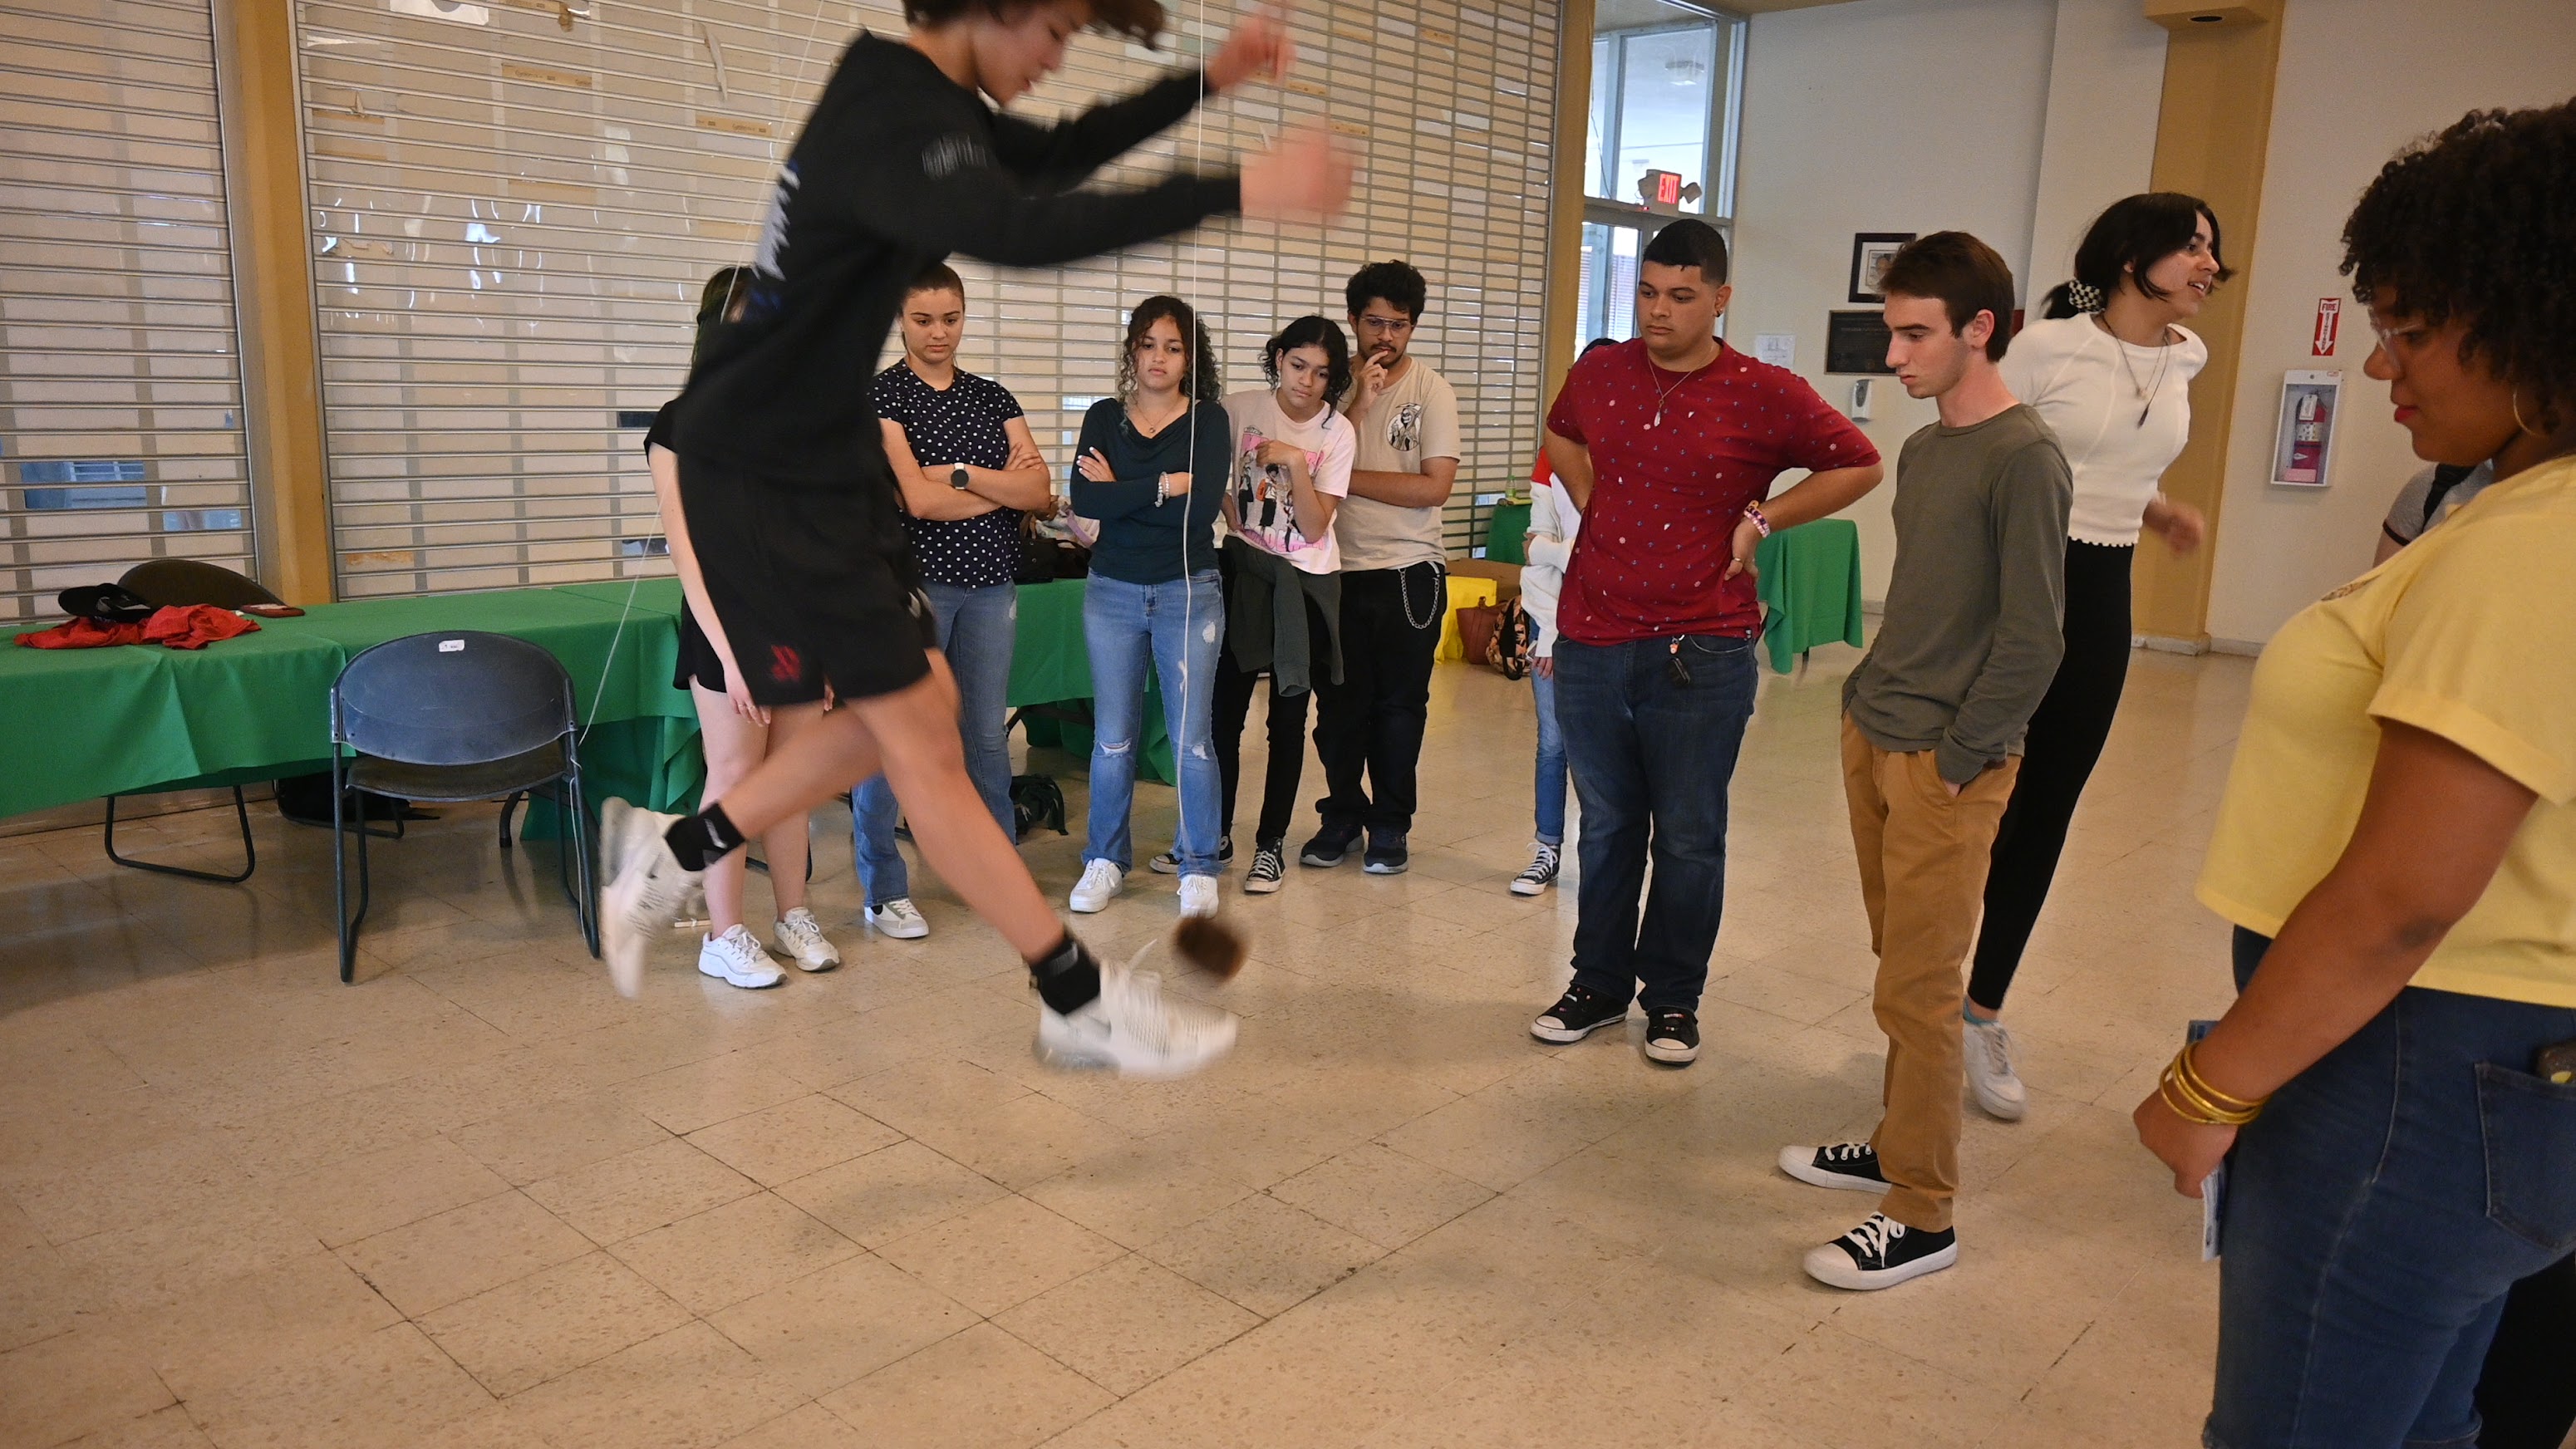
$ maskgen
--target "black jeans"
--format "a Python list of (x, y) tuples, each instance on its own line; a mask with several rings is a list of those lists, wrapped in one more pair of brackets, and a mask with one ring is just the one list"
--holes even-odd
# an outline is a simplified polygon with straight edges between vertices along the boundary
[(2576, 1344), (2576, 1257), (2515, 1283), (2507, 1298), (2499, 1326), (2483, 1364), (2474, 1399), (2483, 1420), (2478, 1449), (2558, 1449), (2576, 1425), (2576, 1373), (2570, 1373), (2570, 1344)]
[(1968, 988), (1969, 1000), (1990, 1013), (2001, 1008), (2047, 896), (2078, 800), (2104, 747), (2122, 697), (2131, 649), (2131, 568), (2134, 546), (2106, 546), (2070, 540), (2066, 546), (2064, 653), (2053, 683), (2029, 723), (2019, 777), (1992, 847), (1983, 916)]
[(1402, 834), (1409, 830), (1417, 805), (1417, 767), (1427, 719), (1429, 683), (1447, 609), (1445, 568), (1427, 561), (1399, 569), (1364, 570), (1342, 574), (1341, 635), (1343, 677), (1339, 685), (1319, 678), (1315, 743), (1326, 773), (1328, 793), (1317, 806), (1326, 828), (1365, 828)]
[(1557, 717), (1580, 804), (1578, 922), (1573, 944), (1574, 982), (1611, 1000), (1697, 1011), (1722, 915), (1729, 786), (1759, 685), (1750, 638), (1709, 634), (1596, 647), (1560, 639), (1554, 653)]
[[(1256, 844), (1284, 840), (1296, 808), (1306, 750), (1306, 730), (1310, 692), (1280, 694), (1273, 683), (1267, 713), (1268, 756), (1263, 799), (1255, 836)], [(1221, 835), (1231, 838), (1241, 775), (1241, 744), (1251, 702), (1261, 676), (1241, 670), (1229, 642), (1221, 651), (1214, 698), (1214, 745), (1221, 774)], [(1310, 657), (1319, 689), (1326, 687), (1333, 643), (1320, 605), (1307, 596)]]

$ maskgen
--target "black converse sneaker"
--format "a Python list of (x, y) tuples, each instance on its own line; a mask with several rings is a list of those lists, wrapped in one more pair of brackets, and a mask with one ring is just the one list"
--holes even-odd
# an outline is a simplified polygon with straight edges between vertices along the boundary
[[(1151, 858), (1149, 867), (1155, 874), (1176, 875), (1181, 874), (1179, 858), (1175, 850), (1167, 850)], [(1229, 835), (1221, 839), (1217, 855), (1217, 859), (1220, 871), (1230, 866), (1235, 851)]]
[(1841, 1143), (1815, 1147), (1797, 1145), (1781, 1148), (1777, 1161), (1782, 1171), (1795, 1179), (1816, 1186), (1884, 1194), (1891, 1185), (1883, 1175), (1874, 1148), (1866, 1143)]
[(1509, 890), (1516, 896), (1533, 897), (1543, 893), (1559, 877), (1561, 847), (1543, 843), (1536, 844), (1532, 863), (1510, 882)]
[(1531, 1022), (1530, 1031), (1536, 1039), (1559, 1044), (1579, 1041), (1595, 1031), (1624, 1023), (1627, 1007), (1579, 985), (1569, 985), (1557, 1003)]
[(1821, 1283), (1851, 1291), (1881, 1290), (1955, 1265), (1959, 1256), (1955, 1228), (1934, 1232), (1911, 1228), (1875, 1212), (1865, 1222), (1833, 1241), (1808, 1251), (1802, 1263), (1806, 1272)]
[(1243, 892), (1251, 894), (1270, 894), (1282, 889), (1284, 874), (1284, 840), (1256, 841), (1255, 856), (1242, 885)]
[(1647, 1013), (1648, 1026), (1643, 1050), (1654, 1061), (1679, 1066), (1687, 1065), (1696, 1060), (1700, 1047), (1700, 1036), (1694, 1013), (1684, 1008), (1651, 1008)]

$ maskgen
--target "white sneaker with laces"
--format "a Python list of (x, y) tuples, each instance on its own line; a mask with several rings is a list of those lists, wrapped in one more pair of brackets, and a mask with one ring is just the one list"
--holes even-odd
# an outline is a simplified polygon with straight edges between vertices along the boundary
[(908, 897), (898, 897), (864, 910), (866, 923), (889, 938), (905, 940), (923, 939), (930, 933), (928, 923)]
[(825, 934), (810, 908), (799, 907), (791, 910), (774, 924), (773, 941), (778, 952), (791, 959), (798, 968), (810, 973), (830, 970), (843, 963), (841, 953)]
[(1988, 1114), (2003, 1121), (2019, 1121), (2027, 1112), (2026, 1090), (2013, 1065), (2011, 1037), (1999, 1021), (1983, 1022), (1965, 1019), (1963, 1042), (1965, 1075), (1977, 1104)]
[(1050, 1066), (1107, 1070), (1125, 1078), (1164, 1079), (1190, 1075), (1225, 1055), (1235, 1043), (1239, 1024), (1232, 1015), (1209, 1008), (1163, 998), (1159, 974), (1103, 966), (1100, 996), (1070, 1013), (1060, 1014), (1041, 1004), (1035, 1054)]
[(1219, 907), (1219, 891), (1216, 877), (1205, 875), (1188, 875), (1181, 879), (1179, 890), (1179, 910), (1182, 918), (1211, 917), (1217, 914)]
[(785, 974), (772, 962), (745, 926), (737, 924), (720, 936), (702, 938), (702, 947), (698, 962), (699, 973), (741, 988), (759, 989), (777, 986), (785, 980)]
[(670, 851), (663, 834), (681, 817), (638, 809), (614, 795), (605, 802), (601, 815), (602, 887), (599, 908), (602, 953), (619, 994), (632, 998), (640, 992), (645, 957), (652, 941), (667, 932), (680, 907), (700, 887), (703, 873), (684, 870)]
[(1095, 859), (1089, 862), (1082, 877), (1069, 894), (1069, 905), (1072, 911), (1086, 914), (1099, 912), (1122, 891), (1125, 871), (1107, 859)]

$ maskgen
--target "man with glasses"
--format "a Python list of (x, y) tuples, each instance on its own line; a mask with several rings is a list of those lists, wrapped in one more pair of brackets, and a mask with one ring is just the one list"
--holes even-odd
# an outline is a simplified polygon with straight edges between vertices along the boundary
[(1335, 513), (1334, 530), (1342, 561), (1340, 633), (1344, 671), (1338, 684), (1319, 676), (1316, 746), (1327, 775), (1328, 793), (1319, 805), (1322, 828), (1299, 852), (1302, 865), (1339, 866), (1366, 830), (1364, 868), (1369, 874), (1398, 875), (1408, 866), (1407, 836), (1416, 805), (1416, 768), (1425, 730), (1430, 676), (1447, 609), (1442, 514), (1456, 481), (1461, 449), (1455, 392), (1439, 373), (1407, 353), (1427, 300), (1427, 282), (1416, 269), (1399, 260), (1366, 265), (1347, 283), (1346, 302), (1360, 357), (1347, 413), (1358, 439), (1348, 495)]

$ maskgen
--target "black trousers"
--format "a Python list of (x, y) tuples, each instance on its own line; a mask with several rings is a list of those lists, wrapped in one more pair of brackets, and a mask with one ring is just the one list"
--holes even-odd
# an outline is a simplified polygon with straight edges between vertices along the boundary
[(2576, 1257), (2517, 1283), (2508, 1296), (2503, 1316), (2486, 1358), (2476, 1392), (2476, 1403), (2484, 1422), (2479, 1441), (2480, 1449), (2558, 1449), (2576, 1425), (2576, 1372), (2571, 1372), (2571, 1345), (2576, 1345)]
[[(1267, 713), (1268, 755), (1263, 799), (1255, 836), (1256, 843), (1283, 841), (1296, 811), (1306, 749), (1306, 728), (1311, 691), (1284, 695), (1273, 685)], [(1231, 838), (1241, 775), (1241, 739), (1260, 676), (1241, 669), (1228, 641), (1221, 650), (1214, 697), (1213, 740), (1221, 775), (1221, 834)], [(1321, 607), (1310, 596), (1304, 601), (1308, 617), (1310, 652), (1320, 689), (1326, 686), (1321, 676), (1329, 673), (1332, 642)]]
[(1328, 793), (1317, 805), (1325, 826), (1407, 833), (1417, 806), (1416, 772), (1427, 719), (1429, 683), (1447, 609), (1445, 570), (1439, 563), (1425, 562), (1401, 568), (1347, 572), (1342, 575), (1341, 640), (1344, 669), (1340, 684), (1319, 681), (1315, 745), (1326, 772)]
[(1989, 1012), (2001, 1008), (2049, 891), (2077, 802), (2103, 750), (2123, 692), (2131, 648), (2131, 547), (2068, 541), (2065, 570), (2064, 655), (2052, 685), (2029, 723), (2020, 774), (1991, 851), (1983, 917), (1967, 993), (1972, 1002)]

